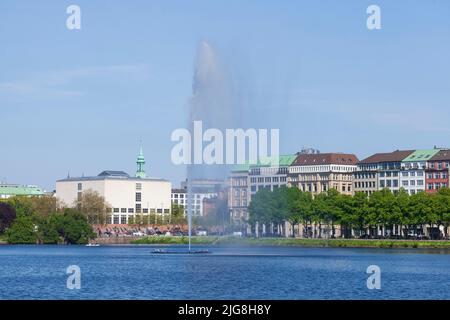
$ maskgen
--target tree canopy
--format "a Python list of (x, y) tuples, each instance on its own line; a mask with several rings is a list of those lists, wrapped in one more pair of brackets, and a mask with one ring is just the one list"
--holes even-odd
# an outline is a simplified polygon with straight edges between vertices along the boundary
[[(249, 208), (249, 216), (248, 223), (254, 228), (264, 225), (268, 226), (279, 225), (285, 221), (292, 225), (292, 236), (294, 236), (294, 226), (303, 225), (303, 237), (322, 237), (323, 227), (327, 228), (328, 235), (334, 238), (336, 226), (342, 229), (341, 235), (345, 237), (365, 235), (367, 230), (375, 230), (378, 226), (386, 230), (392, 230), (398, 227), (401, 231), (401, 236), (405, 237), (411, 232), (415, 232), (417, 228), (426, 226), (444, 227), (444, 236), (448, 237), (447, 231), (450, 224), (450, 189), (442, 189), (436, 194), (421, 192), (410, 196), (403, 188), (396, 195), (387, 189), (376, 191), (369, 198), (365, 193), (358, 192), (353, 196), (343, 195), (334, 189), (321, 193), (313, 198), (310, 193), (301, 191), (297, 188), (280, 187), (272, 191), (268, 189), (260, 189), (252, 198)], [(312, 224), (315, 228), (309, 228)]]

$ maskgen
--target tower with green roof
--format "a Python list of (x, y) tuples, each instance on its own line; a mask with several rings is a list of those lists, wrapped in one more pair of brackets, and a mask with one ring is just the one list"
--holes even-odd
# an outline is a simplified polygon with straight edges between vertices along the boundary
[(144, 167), (145, 165), (145, 158), (144, 158), (142, 145), (141, 143), (139, 154), (137, 158), (137, 166), (136, 177), (141, 178), (146, 178), (146, 175)]

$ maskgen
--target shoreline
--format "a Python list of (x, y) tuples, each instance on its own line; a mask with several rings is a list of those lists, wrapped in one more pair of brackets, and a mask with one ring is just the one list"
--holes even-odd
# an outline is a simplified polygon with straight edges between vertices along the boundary
[[(293, 238), (238, 238), (230, 236), (194, 236), (191, 241), (192, 245), (204, 245), (219, 246), (223, 245), (258, 246), (287, 247), (332, 248), (351, 248), (414, 249), (443, 249), (450, 250), (450, 240), (414, 240), (380, 239), (315, 239)], [(102, 246), (129, 245), (188, 245), (188, 237), (160, 236), (151, 236), (142, 238), (130, 237), (108, 238), (99, 238), (94, 241)], [(57, 246), (72, 246), (67, 244), (30, 244), (28, 245)], [(0, 246), (5, 245), (27, 245), (25, 244), (10, 244), (2, 240)], [(79, 245), (84, 247), (84, 244)]]
[[(261, 246), (287, 246), (310, 247), (356, 248), (409, 248), (413, 249), (422, 248), (450, 249), (450, 240), (415, 240), (365, 239), (313, 239), (291, 238), (247, 238), (225, 237), (211, 237), (205, 236), (203, 237), (193, 237), (191, 244), (218, 245), (238, 245)], [(188, 237), (157, 237), (147, 237), (136, 240), (130, 241), (130, 244), (144, 244), (165, 245), (188, 244)]]

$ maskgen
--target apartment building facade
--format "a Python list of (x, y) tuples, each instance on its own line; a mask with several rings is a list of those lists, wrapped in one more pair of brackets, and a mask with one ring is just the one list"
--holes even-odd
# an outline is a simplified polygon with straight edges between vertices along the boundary
[(425, 172), (425, 191), (432, 194), (438, 192), (439, 189), (444, 188), (448, 188), (450, 185), (450, 150), (446, 149), (438, 151), (431, 159), (427, 161)]
[(240, 165), (233, 170), (229, 176), (228, 181), (228, 200), (227, 198), (230, 221), (233, 225), (243, 225), (248, 218), (248, 206), (250, 202), (250, 194), (249, 173), (250, 165)]
[(298, 154), (295, 160), (289, 168), (288, 179), (288, 186), (292, 187), (296, 187), (305, 192), (310, 192), (313, 196), (329, 190), (333, 188), (345, 195), (351, 195), (353, 192), (353, 175), (357, 168), (358, 159), (354, 154), (334, 153), (319, 153), (317, 154)]
[(297, 157), (296, 155), (281, 155), (275, 159), (268, 158), (259, 160), (257, 164), (251, 165), (247, 164), (237, 166), (232, 172), (229, 177), (228, 205), (231, 219), (234, 224), (239, 224), (248, 219), (248, 209), (252, 196), (262, 189), (267, 189), (271, 191), (284, 186), (288, 184), (288, 177), (289, 167)]
[(249, 176), (250, 196), (252, 197), (259, 189), (265, 188), (271, 191), (277, 188), (288, 185), (287, 179), (290, 165), (294, 162), (297, 156), (295, 155), (281, 155), (278, 162), (267, 164), (261, 164), (250, 166), (249, 171)]
[(188, 206), (189, 200), (187, 191), (187, 187), (182, 183), (182, 187), (172, 189), (171, 194), (171, 203), (183, 206), (184, 211), (184, 215), (187, 216), (189, 207), (192, 213), (192, 216), (204, 216), (204, 206), (203, 206), (205, 199), (217, 198), (219, 192), (214, 189), (210, 189), (206, 188), (198, 189), (193, 188), (193, 192), (190, 199), (191, 207)]
[(440, 151), (439, 149), (431, 149), (427, 150), (417, 150), (404, 159), (403, 159), (401, 164), (400, 183), (400, 187), (407, 191), (411, 195), (421, 192), (425, 191), (426, 187), (426, 177), (425, 170), (426, 170), (428, 161)]
[(357, 166), (357, 169), (354, 173), (354, 179), (353, 183), (354, 187), (354, 193), (359, 192), (363, 192), (369, 195), (378, 190), (387, 188), (396, 194), (400, 190), (401, 186), (400, 178), (402, 165), (402, 161), (414, 152), (414, 150), (397, 150), (389, 153), (377, 153), (367, 158), (360, 161)]

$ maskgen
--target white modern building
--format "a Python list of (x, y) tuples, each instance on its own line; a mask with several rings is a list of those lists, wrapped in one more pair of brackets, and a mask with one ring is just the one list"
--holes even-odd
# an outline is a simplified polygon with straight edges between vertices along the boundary
[[(192, 206), (191, 208), (192, 212), (192, 216), (203, 216), (204, 214), (203, 202), (205, 199), (209, 199), (217, 197), (219, 193), (223, 188), (224, 183), (222, 180), (202, 179), (197, 179), (192, 181)], [(183, 181), (181, 184), (181, 188), (177, 189), (172, 189), (171, 200), (174, 204), (182, 205), (186, 216), (188, 212), (188, 206), (187, 181)]]
[(96, 191), (103, 197), (110, 208), (107, 223), (118, 224), (124, 224), (128, 223), (129, 218), (137, 214), (141, 215), (158, 214), (170, 214), (171, 210), (171, 182), (163, 179), (155, 178), (147, 178), (144, 169), (145, 162), (141, 147), (137, 162), (138, 168), (135, 177), (131, 177), (126, 173), (122, 171), (104, 171), (97, 176), (87, 177), (66, 178), (56, 182), (56, 197), (66, 205), (72, 207), (81, 199), (82, 193), (88, 190)]

